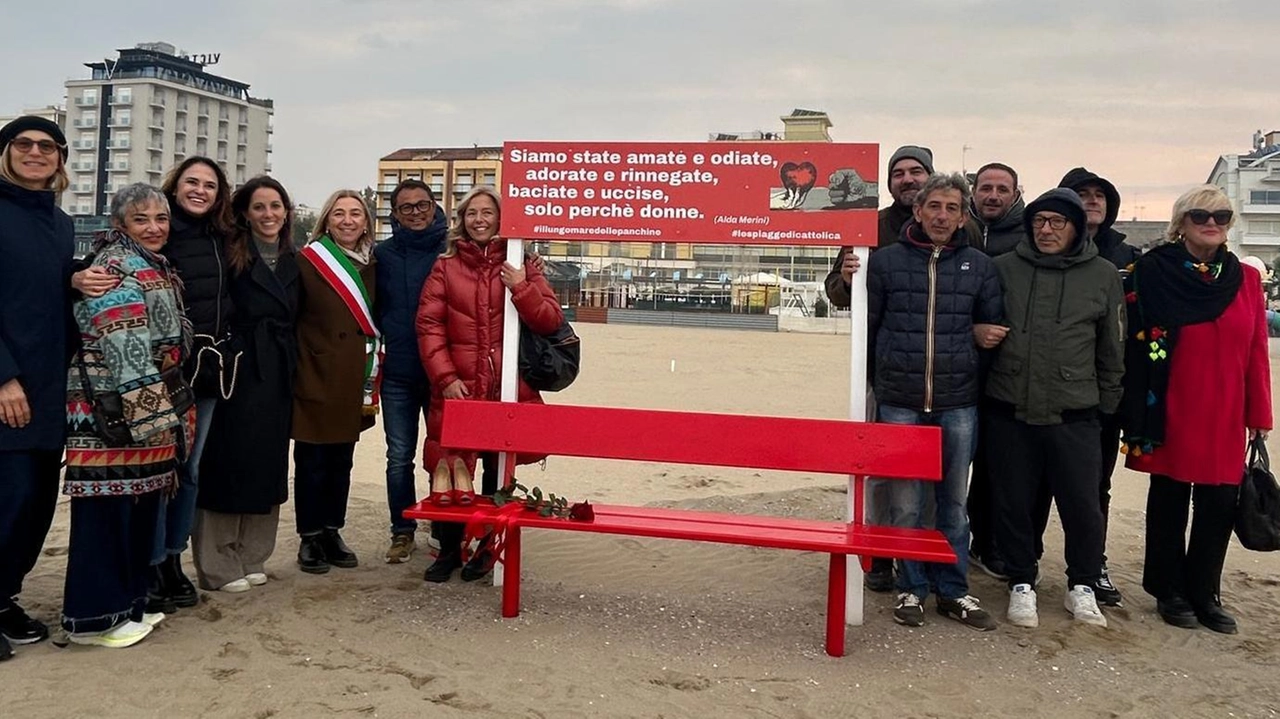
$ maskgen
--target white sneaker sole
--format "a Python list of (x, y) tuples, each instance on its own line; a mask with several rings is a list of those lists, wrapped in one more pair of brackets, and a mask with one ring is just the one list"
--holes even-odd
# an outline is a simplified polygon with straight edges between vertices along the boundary
[(153, 631), (153, 627), (149, 624), (130, 621), (121, 626), (103, 633), (85, 634), (68, 634), (68, 640), (72, 643), (85, 646), (95, 646), (107, 648), (125, 648), (135, 645), (144, 639)]
[(252, 586), (260, 586), (265, 585), (268, 581), (268, 576), (264, 573), (251, 573), (246, 575), (244, 579)]

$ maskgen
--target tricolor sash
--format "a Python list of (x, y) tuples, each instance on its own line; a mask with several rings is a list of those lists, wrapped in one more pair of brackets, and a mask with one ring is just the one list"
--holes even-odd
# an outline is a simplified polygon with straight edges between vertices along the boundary
[(365, 375), (363, 386), (363, 413), (367, 415), (377, 414), (380, 400), (381, 367), (384, 357), (382, 336), (373, 320), (370, 296), (357, 268), (336, 243), (326, 234), (303, 247), (299, 254), (309, 262), (336, 293), (348, 308), (366, 339), (366, 352)]

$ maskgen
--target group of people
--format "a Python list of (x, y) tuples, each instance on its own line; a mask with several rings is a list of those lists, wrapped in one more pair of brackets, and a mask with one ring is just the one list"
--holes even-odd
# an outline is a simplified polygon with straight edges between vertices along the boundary
[(1105, 606), (1120, 606), (1124, 598), (1110, 578), (1105, 550), (1112, 473), (1122, 452), (1130, 469), (1149, 474), (1142, 588), (1155, 598), (1158, 615), (1172, 626), (1236, 633), (1236, 619), (1222, 607), (1220, 585), (1249, 439), (1266, 436), (1272, 425), (1267, 329), (1261, 275), (1227, 249), (1227, 233), (1235, 219), (1229, 200), (1217, 186), (1194, 187), (1175, 202), (1163, 242), (1143, 254), (1114, 229), (1121, 199), (1113, 183), (1081, 167), (1068, 171), (1058, 186), (1025, 203), (1015, 169), (999, 162), (982, 166), (970, 182), (959, 174), (935, 173), (929, 149), (906, 145), (892, 154), (887, 169), (892, 205), (880, 211), (878, 244), (864, 270), (856, 253), (844, 249), (826, 280), (827, 297), (837, 306), (849, 306), (853, 274), (866, 272), (870, 401), (878, 422), (938, 426), (942, 435), (942, 481), (871, 481), (868, 492), (871, 523), (941, 531), (957, 554), (955, 565), (877, 559), (863, 581), (870, 590), (897, 593), (893, 619), (906, 626), (923, 625), (925, 599), (935, 593), (937, 613), (979, 630), (996, 629), (996, 621), (970, 593), (966, 570), (971, 563), (1009, 584), (1008, 623), (1026, 628), (1038, 626), (1039, 563), (1051, 506), (1056, 503), (1064, 536), (1066, 572), (1064, 609), (1078, 621), (1106, 627)]
[[(387, 437), (387, 483), (392, 533), (385, 561), (404, 562), (413, 552), (415, 525), (401, 514), (415, 500), (414, 463), (420, 414), (427, 414), (430, 438), (438, 437), (444, 397), (497, 400), (501, 373), (503, 292), (510, 288), (522, 320), (537, 332), (559, 327), (564, 315), (534, 256), (518, 268), (505, 262), (506, 243), (499, 238), (500, 196), (490, 187), (477, 187), (460, 201), (452, 228), (427, 184), (407, 179), (392, 192), (394, 237), (375, 246), (371, 211), (358, 191), (341, 189), (327, 198), (305, 247), (293, 245), (294, 207), (286, 189), (273, 177), (257, 176), (233, 191), (217, 161), (193, 155), (171, 170), (159, 188), (139, 183), (119, 188), (110, 199), (110, 230), (98, 235), (88, 258), (73, 259), (74, 227), (55, 200), (67, 186), (67, 141), (57, 124), (25, 115), (0, 128), (0, 302), (0, 557), (0, 660), (12, 657), (12, 646), (41, 642), (50, 631), (19, 604), (23, 580), (35, 565), (52, 521), (59, 490), (70, 497), (70, 533), (61, 625), (71, 643), (113, 648), (136, 645), (169, 613), (197, 604), (199, 589), (241, 594), (270, 580), (263, 567), (275, 548), (280, 507), (289, 497), (289, 444), (293, 442), (294, 500), (299, 569), (312, 575), (359, 565), (343, 536), (355, 445), (381, 414)], [(477, 579), (489, 570), (484, 550), (463, 567), (461, 525), (439, 527), (440, 552), (424, 578), (440, 583), (461, 567), (464, 579)], [(429, 438), (424, 453), (435, 492), (470, 493), (474, 456), (448, 456)], [(196, 581), (187, 576), (179, 559), (191, 541)], [(493, 461), (485, 460), (486, 490), (493, 492)], [(536, 391), (521, 387), (521, 400), (539, 401)]]

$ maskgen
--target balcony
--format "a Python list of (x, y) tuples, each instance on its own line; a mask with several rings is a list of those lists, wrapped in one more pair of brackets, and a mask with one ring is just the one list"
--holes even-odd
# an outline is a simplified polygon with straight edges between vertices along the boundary
[(398, 184), (390, 184), (384, 183), (378, 185), (378, 192), (385, 193), (389, 193), (393, 191)]
[(189, 109), (185, 103), (180, 103), (175, 109), (175, 113), (180, 113), (185, 115)]
[(274, 133), (274, 127), (270, 124), (266, 126), (266, 131), (269, 135), (270, 134)]
[(94, 149), (96, 145), (96, 141), (91, 139), (86, 140), (76, 140), (72, 142), (73, 149), (80, 150), (90, 150)]
[(130, 165), (129, 161), (122, 160), (107, 163), (107, 168), (109, 172), (128, 172)]
[(113, 149), (130, 149), (131, 145), (129, 138), (118, 138), (108, 141), (108, 148)]
[(133, 102), (133, 99), (131, 95), (112, 95), (110, 99), (110, 104), (114, 106), (132, 106)]
[[(242, 136), (238, 138), (237, 143), (238, 147), (247, 147), (247, 139)], [(267, 151), (270, 152), (270, 150)]]
[(115, 128), (128, 128), (132, 126), (131, 117), (115, 117), (109, 120), (108, 126)]
[(156, 166), (151, 166), (147, 171), (149, 175), (163, 175), (163, 168)]
[(163, 117), (157, 118), (153, 117), (148, 124), (148, 128), (154, 130), (159, 130), (163, 132), (164, 128)]
[(94, 183), (77, 183), (70, 186), (71, 191), (76, 194), (92, 194), (94, 191)]
[(96, 96), (82, 96), (74, 98), (74, 105), (78, 107), (94, 107), (98, 106), (98, 98)]
[(442, 184), (433, 184), (435, 183), (429, 185), (433, 194), (437, 197), (439, 197), (444, 194), (444, 188)]
[(164, 148), (163, 140), (158, 137), (148, 139), (147, 146), (147, 150), (153, 152), (163, 152)]
[(84, 172), (93, 171), (96, 163), (88, 161), (81, 161), (79, 162), (74, 162), (70, 164), (71, 169), (74, 171)]
[(79, 128), (85, 128), (87, 129), (96, 128), (98, 124), (96, 116), (93, 118), (78, 118), (73, 121), (73, 126)]
[(166, 100), (164, 96), (160, 95), (152, 95), (150, 101), (150, 105), (154, 107), (159, 107), (161, 108), (166, 107)]
[(186, 135), (186, 129), (185, 125), (175, 128), (175, 135)]
[(264, 166), (264, 172), (269, 173), (272, 171), (272, 164), (268, 162)]
[(1274, 183), (1280, 183), (1280, 166), (1273, 166), (1267, 174), (1263, 175), (1259, 180), (1263, 182)]
[(201, 106), (198, 111), (198, 117), (205, 118), (209, 118), (209, 112), (207, 107)]

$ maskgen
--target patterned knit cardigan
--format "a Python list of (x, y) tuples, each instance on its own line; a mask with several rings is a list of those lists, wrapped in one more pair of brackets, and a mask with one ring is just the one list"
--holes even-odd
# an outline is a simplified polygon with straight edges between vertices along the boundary
[(67, 463), (64, 493), (75, 497), (139, 495), (168, 488), (177, 482), (178, 449), (175, 428), (185, 432), (185, 446), (190, 446), (194, 435), (194, 407), (183, 417), (176, 416), (159, 373), (182, 364), (182, 307), (161, 257), (146, 258), (126, 242), (112, 242), (101, 249), (92, 263), (122, 279), (117, 287), (98, 298), (85, 298), (74, 304), (74, 313), (83, 343), (82, 356), (94, 393), (116, 391), (122, 396), (125, 416), (135, 443), (111, 449), (94, 432), (91, 409), (84, 396), (77, 360), (73, 359), (68, 376), (68, 416)]

